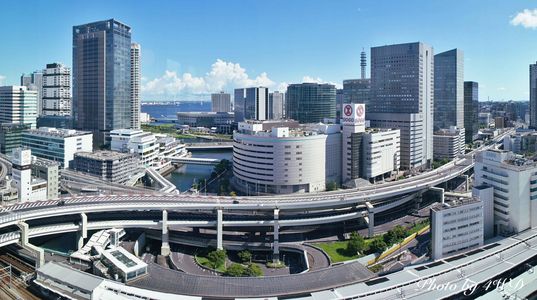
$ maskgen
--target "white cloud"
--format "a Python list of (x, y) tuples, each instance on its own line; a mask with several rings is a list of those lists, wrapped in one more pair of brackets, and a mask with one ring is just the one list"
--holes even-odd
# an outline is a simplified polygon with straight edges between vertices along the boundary
[(6, 77), (2, 75), (0, 75), (0, 85), (1, 87), (4, 83), (4, 79), (5, 81)]
[(504, 91), (507, 89), (504, 87), (498, 87), (497, 90), (500, 91)]
[[(265, 71), (254, 77), (249, 75), (245, 68), (241, 67), (239, 63), (227, 62), (221, 59), (217, 59), (211, 66), (211, 70), (204, 75), (198, 77), (188, 72), (181, 73), (168, 67), (162, 76), (153, 79), (142, 77), (141, 83), (142, 95), (144, 100), (171, 100), (182, 99), (189, 100), (206, 99), (208, 94), (222, 91), (232, 92), (236, 88), (262, 86), (267, 87), (272, 91), (286, 92), (288, 82), (276, 82), (271, 79)], [(342, 88), (341, 83), (327, 82), (318, 77), (304, 76), (302, 82), (328, 83), (336, 85), (337, 88)], [(171, 60), (168, 60), (168, 66), (181, 66), (177, 62), (170, 64)]]
[(306, 76), (308, 75), (304, 76), (303, 75), (302, 82), (307, 83), (328, 83), (336, 86), (337, 89), (341, 89), (342, 88), (342, 84), (328, 81), (326, 81), (318, 77)]
[(151, 97), (160, 96), (160, 98), (167, 96), (196, 96), (205, 95), (223, 90), (229, 90), (240, 87), (265, 86), (270, 88), (281, 87), (268, 77), (267, 73), (263, 72), (254, 78), (250, 78), (245, 69), (241, 67), (239, 63), (228, 62), (218, 59), (212, 65), (210, 71), (201, 77), (194, 76), (190, 73), (179, 74), (175, 71), (166, 70), (162, 76), (151, 80), (143, 78), (142, 89), (144, 96)]
[(531, 9), (524, 9), (523, 11), (518, 13), (515, 17), (511, 19), (510, 23), (515, 26), (519, 26), (520, 25), (524, 27), (525, 28), (529, 28), (536, 29), (537, 27), (537, 9), (529, 10)]

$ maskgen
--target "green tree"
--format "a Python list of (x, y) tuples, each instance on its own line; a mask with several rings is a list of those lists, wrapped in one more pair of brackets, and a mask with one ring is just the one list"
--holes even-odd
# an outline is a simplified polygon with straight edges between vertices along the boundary
[(226, 269), (225, 274), (226, 276), (235, 277), (240, 277), (245, 275), (246, 269), (246, 268), (239, 264), (235, 263), (234, 262), (231, 266)]
[(356, 232), (352, 232), (350, 236), (350, 239), (347, 244), (347, 252), (354, 255), (357, 253), (361, 253), (364, 250), (365, 246), (365, 242), (362, 236), (361, 236)]
[(382, 253), (387, 247), (387, 246), (383, 239), (377, 238), (370, 243), (369, 248), (372, 253)]
[(247, 250), (243, 250), (238, 253), (238, 256), (243, 263), (251, 263), (252, 256), (251, 252)]
[(214, 269), (216, 269), (221, 266), (225, 264), (225, 261), (227, 257), (226, 251), (224, 250), (215, 250), (208, 253), (207, 258), (210, 262)]
[(326, 191), (333, 191), (337, 189), (337, 183), (335, 181), (331, 181), (326, 184)]
[(263, 275), (263, 273), (259, 265), (255, 264), (251, 264), (246, 268), (245, 273), (246, 276), (255, 277), (259, 277)]
[(408, 234), (408, 230), (404, 227), (400, 225), (396, 225), (392, 230), (395, 234), (395, 236), (399, 239), (404, 239)]

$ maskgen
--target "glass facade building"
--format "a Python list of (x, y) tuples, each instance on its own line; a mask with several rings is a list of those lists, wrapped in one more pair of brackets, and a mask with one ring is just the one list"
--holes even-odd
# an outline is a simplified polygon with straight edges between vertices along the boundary
[(371, 127), (390, 128), (400, 129), (400, 136), (401, 168), (406, 170), (430, 166), (433, 158), (433, 120), (434, 90), (434, 57), (433, 48), (421, 42), (381, 46), (371, 48), (371, 100), (366, 108), (366, 119), (371, 121)]
[(336, 119), (336, 89), (334, 85), (330, 84), (303, 83), (301, 84), (290, 84), (287, 89), (286, 100), (286, 114), (287, 118), (296, 120), (300, 123), (314, 123), (323, 122), (324, 118)]
[(75, 128), (92, 131), (94, 135), (95, 146), (105, 143), (105, 138), (111, 130), (131, 127), (132, 104), (131, 99), (131, 28), (117, 20), (111, 19), (73, 27), (73, 115), (75, 122)]
[(479, 121), (478, 92), (478, 83), (471, 81), (464, 81), (464, 117), (465, 139), (465, 143), (470, 143), (473, 141), (473, 137), (478, 133), (479, 126), (478, 119)]
[(535, 129), (537, 128), (537, 63), (533, 64), (530, 64), (529, 68), (530, 78), (530, 85), (529, 83), (530, 88), (529, 109), (529, 114), (530, 122), (529, 127)]
[(434, 55), (434, 126), (435, 130), (448, 128), (453, 125), (459, 128), (464, 128), (464, 71), (463, 52), (458, 48)]

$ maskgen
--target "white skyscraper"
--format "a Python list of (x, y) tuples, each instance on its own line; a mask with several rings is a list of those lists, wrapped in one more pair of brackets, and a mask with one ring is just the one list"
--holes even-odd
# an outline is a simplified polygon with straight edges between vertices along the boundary
[(37, 91), (33, 90), (29, 90), (24, 86), (4, 86), (0, 88), (0, 123), (13, 123), (29, 125), (35, 129), (37, 113), (36, 115), (37, 99)]
[(269, 93), (269, 118), (272, 119), (283, 119), (285, 115), (285, 93), (281, 93), (278, 91), (276, 91), (272, 93)]
[(131, 129), (140, 129), (140, 114), (141, 110), (140, 105), (140, 92), (141, 70), (141, 49), (140, 45), (136, 43), (132, 43), (131, 46), (131, 99), (132, 103), (131, 108)]
[(223, 92), (211, 94), (212, 113), (213, 112), (230, 112), (231, 110), (231, 95), (222, 91)]
[(41, 115), (51, 116), (49, 115), (58, 116), (67, 116), (71, 115), (71, 75), (70, 68), (66, 67), (62, 64), (58, 63), (46, 64), (46, 68), (43, 72), (42, 102), (41, 111)]
[(25, 86), (29, 90), (33, 90), (37, 92), (37, 102), (36, 111), (38, 116), (42, 114), (42, 105), (43, 99), (42, 101), (43, 94), (42, 96), (43, 88), (43, 73), (40, 71), (35, 71), (30, 74), (23, 74), (21, 77), (21, 86)]
[(433, 147), (434, 69), (434, 57), (433, 48), (420, 42), (376, 47), (371, 48), (371, 94), (372, 100), (368, 109), (367, 119), (371, 122), (371, 127), (390, 128), (400, 128), (401, 140), (401, 168), (410, 169), (429, 166), (433, 158)]

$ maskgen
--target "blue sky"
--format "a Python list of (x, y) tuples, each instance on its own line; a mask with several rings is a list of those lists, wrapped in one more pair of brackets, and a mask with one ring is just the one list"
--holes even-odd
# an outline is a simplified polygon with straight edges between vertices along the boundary
[(3, 84), (17, 84), (21, 73), (43, 68), (46, 63), (57, 61), (71, 65), (71, 26), (98, 20), (115, 18), (133, 27), (133, 40), (142, 45), (143, 100), (174, 100), (207, 99), (207, 94), (221, 89), (229, 91), (236, 87), (261, 84), (274, 89), (283, 89), (285, 84), (306, 81), (323, 81), (341, 84), (342, 80), (359, 76), (359, 56), (361, 49), (380, 45), (419, 41), (432, 45), (436, 54), (456, 47), (462, 49), (465, 56), (465, 79), (480, 82), (480, 100), (528, 99), (528, 65), (537, 60), (537, 1), (478, 1), (474, 0), (412, 1), (348, 1), (344, 0), (320, 1), (287, 0), (267, 1), (246, 0), (138, 1), (62, 1), (21, 1), (2, 0), (0, 12), (0, 34), (2, 38), (0, 49), (0, 79)]

